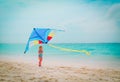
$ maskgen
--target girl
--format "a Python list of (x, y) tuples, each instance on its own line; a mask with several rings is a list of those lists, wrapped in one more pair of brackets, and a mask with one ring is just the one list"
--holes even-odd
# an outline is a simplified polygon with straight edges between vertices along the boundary
[(39, 46), (38, 54), (39, 62), (39, 68), (41, 66), (42, 62), (43, 50), (42, 46)]

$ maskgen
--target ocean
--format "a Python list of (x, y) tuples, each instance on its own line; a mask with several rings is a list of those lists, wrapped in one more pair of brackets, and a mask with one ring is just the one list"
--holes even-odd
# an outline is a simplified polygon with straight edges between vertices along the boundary
[[(118, 66), (120, 66), (119, 61), (120, 63), (120, 43), (53, 43), (55, 44), (51, 44), (53, 45), (64, 48), (66, 48), (78, 50), (86, 50), (91, 53), (90, 54), (89, 56), (84, 53), (80, 52), (72, 52), (64, 51), (54, 48), (50, 47), (49, 45), (45, 44), (42, 45), (44, 50), (44, 60), (57, 61), (62, 61), (66, 62), (64, 61), (71, 63), (75, 63), (79, 64), (81, 63), (85, 63), (85, 65), (89, 63), (90, 64), (92, 64), (96, 62), (97, 60), (97, 64), (99, 62), (106, 65), (107, 64), (107, 66), (112, 66), (110, 65), (114, 66), (113, 65), (117, 67)], [(31, 59), (36, 60), (38, 56), (38, 53), (37, 53), (39, 45), (38, 45), (31, 47), (29, 51), (25, 54), (24, 53), (24, 49), (25, 51), (26, 44), (0, 44), (0, 57), (2, 58), (9, 57), (13, 57), (13, 56), (17, 58), (22, 57), (33, 58)], [(107, 63), (105, 63), (106, 61)]]

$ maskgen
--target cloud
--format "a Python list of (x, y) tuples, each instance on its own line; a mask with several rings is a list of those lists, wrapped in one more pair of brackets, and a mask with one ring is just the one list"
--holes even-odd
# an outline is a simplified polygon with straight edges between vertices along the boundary
[(107, 17), (111, 19), (114, 19), (116, 21), (120, 21), (120, 4), (114, 4), (114, 5), (110, 7), (107, 13)]
[[(91, 42), (120, 42), (120, 37), (119, 39), (120, 32), (120, 28), (117, 27), (120, 27), (120, 25), (116, 25), (117, 22), (115, 22), (119, 20), (116, 18), (115, 17), (119, 16), (118, 18), (120, 17), (120, 16), (120, 15), (119, 15), (114, 12), (114, 14), (112, 13), (110, 14), (112, 18), (113, 16), (114, 18), (114, 19), (109, 17), (109, 18), (110, 19), (106, 18), (106, 13), (104, 11), (100, 10), (90, 9), (89, 7), (86, 11), (85, 7), (81, 7), (84, 9), (84, 15), (79, 15), (75, 17), (71, 20), (65, 20), (67, 21), (63, 23), (64, 27), (67, 26), (65, 27), (70, 27), (68, 31), (70, 31), (69, 33), (73, 34), (71, 36), (71, 37), (75, 37), (76, 39), (76, 41), (83, 42), (88, 42), (86, 41)], [(112, 9), (112, 11), (116, 11), (117, 13), (119, 10), (119, 6), (118, 6), (114, 8), (114, 10)], [(110, 9), (113, 8), (113, 7), (114, 6), (110, 7)], [(86, 7), (92, 6), (90, 5)], [(71, 32), (70, 30), (71, 28)], [(73, 41), (75, 41), (74, 39)], [(109, 13), (109, 10), (108, 11)]]

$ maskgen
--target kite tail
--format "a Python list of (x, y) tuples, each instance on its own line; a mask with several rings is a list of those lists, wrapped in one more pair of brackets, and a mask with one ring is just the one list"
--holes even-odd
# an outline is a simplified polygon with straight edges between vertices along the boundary
[(72, 52), (81, 52), (87, 54), (85, 55), (90, 55), (90, 52), (89, 52), (85, 50), (78, 50), (65, 48), (60, 47), (52, 45), (53, 44), (48, 44), (49, 46), (60, 50)]

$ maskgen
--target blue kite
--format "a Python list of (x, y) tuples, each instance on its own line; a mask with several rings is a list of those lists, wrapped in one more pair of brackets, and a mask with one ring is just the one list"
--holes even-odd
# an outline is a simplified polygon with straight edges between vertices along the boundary
[[(33, 28), (33, 30), (31, 34), (27, 43), (26, 48), (24, 52), (25, 53), (28, 51), (31, 46), (38, 44), (47, 44), (52, 38), (55, 34), (55, 29), (43, 28)], [(59, 31), (61, 31), (60, 29)]]

